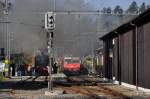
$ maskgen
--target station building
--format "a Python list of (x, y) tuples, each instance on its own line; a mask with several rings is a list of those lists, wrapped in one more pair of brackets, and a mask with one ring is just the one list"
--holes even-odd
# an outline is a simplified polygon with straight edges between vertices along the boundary
[(99, 39), (103, 40), (104, 44), (104, 67), (105, 74), (104, 74), (106, 78), (116, 81), (117, 83), (126, 85), (139, 89), (139, 88), (142, 89), (146, 90), (150, 89), (150, 76), (149, 78), (150, 72), (150, 9), (147, 9), (146, 11), (135, 18), (124, 24), (113, 30), (102, 37)]

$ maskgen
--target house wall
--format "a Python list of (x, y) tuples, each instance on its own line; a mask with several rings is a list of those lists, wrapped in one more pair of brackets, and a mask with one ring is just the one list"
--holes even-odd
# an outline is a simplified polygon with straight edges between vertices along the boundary
[[(118, 81), (120, 81), (119, 76), (121, 76), (121, 82), (124, 82), (129, 84), (136, 85), (136, 32), (135, 28), (123, 34), (120, 34), (120, 40), (119, 37), (115, 37), (115, 42), (114, 46), (109, 46), (112, 42), (110, 38), (110, 40), (105, 40), (105, 67), (106, 77), (108, 77), (111, 75)], [(138, 86), (141, 87), (150, 89), (150, 81), (149, 77), (150, 73), (150, 30), (149, 32), (150, 27), (150, 23), (146, 24), (145, 24), (139, 27), (138, 27), (137, 31), (138, 35), (138, 72)], [(113, 49), (113, 60), (112, 64), (110, 64), (109, 55), (109, 49), (112, 47)], [(119, 74), (119, 65), (121, 68), (121, 74)], [(109, 72), (112, 70), (114, 72)], [(119, 49), (120, 47), (120, 51), (119, 53)], [(119, 54), (120, 52), (120, 56), (119, 58)], [(119, 63), (119, 59), (121, 60)], [(110, 73), (112, 74), (107, 74)], [(107, 59), (106, 57), (107, 55)]]
[(133, 84), (133, 71), (134, 73), (133, 68), (134, 68), (133, 63), (133, 51), (134, 53), (133, 48), (133, 31), (130, 31), (122, 35), (121, 36), (120, 40), (121, 46), (120, 44), (121, 50), (120, 49), (121, 53), (121, 81), (124, 82), (128, 83)]
[(150, 27), (150, 23), (146, 24), (145, 25), (138, 28), (138, 57), (139, 55), (138, 60), (138, 82), (139, 86), (146, 88), (149, 88), (150, 90), (150, 81), (149, 77), (150, 73), (150, 30), (149, 32)]

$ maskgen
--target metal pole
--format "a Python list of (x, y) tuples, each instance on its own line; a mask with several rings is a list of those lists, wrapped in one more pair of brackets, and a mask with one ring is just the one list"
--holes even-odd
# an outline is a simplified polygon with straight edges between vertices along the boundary
[(119, 58), (118, 63), (118, 75), (119, 85), (121, 85), (121, 79), (122, 81), (121, 77), (122, 79), (121, 75), (122, 77), (121, 73), (122, 75), (121, 70), (121, 38), (119, 33), (118, 36), (118, 42), (117, 40), (118, 44), (118, 60)]
[[(49, 61), (49, 77), (48, 86), (48, 90), (51, 91), (53, 90), (53, 85), (52, 76), (52, 72), (53, 58), (53, 34), (54, 30), (52, 29), (53, 30), (48, 30), (47, 35), (48, 35), (47, 40), (48, 38), (48, 47), (47, 45), (48, 49)], [(55, 0), (53, 0), (53, 4), (52, 2), (53, 5), (52, 8), (53, 6), (52, 11), (53, 13), (55, 9)], [(46, 24), (50, 24), (52, 23), (48, 23)], [(51, 8), (51, 7), (50, 6), (50, 8)]]
[[(52, 76), (52, 72), (53, 58), (53, 33), (54, 31), (51, 27), (50, 31), (48, 28), (47, 36), (48, 34), (47, 38), (48, 42), (48, 47), (47, 45), (48, 49), (49, 61), (49, 71), (48, 84), (48, 90), (51, 91), (53, 90), (53, 85)], [(52, 4), (53, 4), (53, 6), (51, 5), (50, 5), (50, 8), (53, 13), (55, 9), (55, 0), (51, 1), (54, 3), (49, 3)], [(46, 23), (46, 25), (48, 24), (52, 24), (50, 23)], [(52, 6), (52, 10), (51, 7), (51, 6)], [(49, 1), (50, 1), (51, 0), (49, 0)], [(48, 16), (47, 15), (47, 17), (48, 17)], [(48, 20), (47, 19), (47, 21), (48, 21)], [(54, 24), (54, 23), (53, 22), (53, 24)]]
[(136, 88), (138, 91), (138, 30), (136, 29), (138, 29), (136, 25), (135, 27), (136, 37)]
[(136, 70), (135, 72), (137, 73), (135, 73), (136, 75), (136, 90), (138, 90), (138, 28), (135, 24), (131, 23), (130, 24), (135, 27), (135, 52), (136, 56), (135, 54), (136, 60), (136, 68), (135, 66)]
[(49, 36), (48, 37), (48, 47), (49, 61), (49, 76), (48, 87), (49, 91), (52, 91), (53, 89), (52, 76), (52, 72), (53, 58), (53, 54), (52, 56), (53, 52), (53, 38), (52, 40), (53, 36), (53, 32), (49, 32), (51, 31), (47, 32)]
[[(9, 62), (10, 62), (10, 34), (8, 30), (8, 23), (6, 23), (6, 47), (7, 51), (6, 49), (6, 55)], [(5, 15), (6, 19), (6, 22), (8, 22), (8, 0), (5, 0), (5, 6), (4, 13), (6, 16)], [(8, 70), (8, 76), (10, 76), (10, 73), (9, 64), (7, 64)]]

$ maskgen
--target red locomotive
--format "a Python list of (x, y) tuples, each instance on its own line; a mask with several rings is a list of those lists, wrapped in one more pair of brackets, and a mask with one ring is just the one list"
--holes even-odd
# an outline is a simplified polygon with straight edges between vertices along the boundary
[(63, 70), (65, 74), (74, 75), (78, 75), (80, 72), (80, 66), (81, 62), (79, 57), (64, 57), (63, 64)]

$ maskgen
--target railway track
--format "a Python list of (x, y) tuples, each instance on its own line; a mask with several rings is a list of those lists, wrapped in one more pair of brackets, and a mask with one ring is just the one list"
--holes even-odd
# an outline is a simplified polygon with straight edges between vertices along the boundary
[[(98, 99), (103, 97), (107, 99), (107, 97), (111, 97), (111, 99), (131, 99), (130, 97), (126, 96), (123, 94), (117, 91), (111, 89), (106, 86), (112, 85), (110, 83), (105, 81), (105, 82), (99, 78), (95, 77), (82, 76), (78, 77), (71, 77), (65, 78), (66, 80), (66, 82), (54, 82), (54, 86), (56, 86), (53, 88), (60, 88), (64, 90), (65, 90), (66, 95), (67, 94), (79, 94), (85, 96), (91, 97), (91, 99)], [(33, 77), (33, 78), (30, 77), (20, 82), (23, 82), (23, 85), (26, 84), (26, 81), (30, 80), (32, 84), (33, 80), (35, 84), (35, 79), (39, 79), (37, 77)], [(44, 83), (44, 86), (47, 86), (47, 82), (43, 83), (42, 82), (41, 85), (42, 87)], [(12, 93), (13, 95), (15, 92), (15, 90), (13, 90)], [(40, 84), (40, 83), (38, 84), (39, 86)], [(27, 85), (29, 85), (28, 83)]]
[(131, 98), (120, 93), (109, 88), (99, 85), (95, 86), (73, 86), (69, 87), (63, 86), (56, 86), (63, 89), (63, 91), (64, 89), (66, 93), (82, 94), (81, 95), (92, 97), (90, 98), (95, 99), (103, 97), (111, 97), (111, 99), (131, 99)]
[[(64, 89), (65, 91), (66, 89), (66, 92), (78, 93), (84, 95), (89, 96), (95, 99), (96, 97), (96, 99), (102, 96), (106, 96), (109, 97), (107, 96), (114, 97), (110, 99), (114, 99), (113, 98), (117, 99), (115, 98), (120, 99), (131, 99), (131, 98), (119, 92), (106, 87), (108, 85), (110, 85), (110, 83), (105, 81), (100, 80), (99, 78), (93, 77), (83, 76), (85, 77), (69, 77), (68, 83), (70, 83), (70, 86), (58, 86)], [(101, 84), (102, 83), (104, 84)]]

